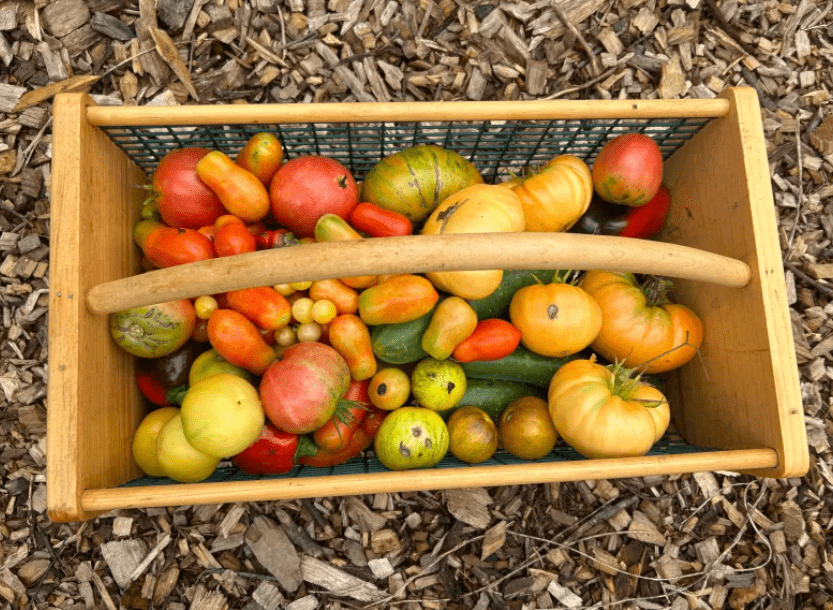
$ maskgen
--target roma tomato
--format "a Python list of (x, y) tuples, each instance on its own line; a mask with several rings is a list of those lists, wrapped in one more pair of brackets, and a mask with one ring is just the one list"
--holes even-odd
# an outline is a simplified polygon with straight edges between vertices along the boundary
[(162, 226), (149, 233), (144, 241), (143, 254), (157, 267), (164, 268), (214, 258), (216, 254), (211, 240), (203, 234), (193, 229), (173, 228)]
[(372, 348), (369, 330), (359, 317), (352, 314), (343, 314), (333, 319), (329, 326), (328, 336), (331, 346), (339, 352), (347, 363), (350, 370), (352, 379), (360, 381), (371, 378), (377, 372), (377, 363)]
[(269, 196), (267, 190), (255, 175), (235, 163), (226, 155), (219, 151), (212, 151), (200, 160), (196, 166), (197, 176), (216, 193), (225, 209), (245, 222), (252, 223), (263, 219), (269, 211)]
[(304, 156), (293, 159), (282, 166), (273, 177), (269, 191), (272, 212), (275, 220), (281, 225), (300, 237), (313, 237), (316, 221), (326, 213), (333, 213), (346, 220), (352, 210), (358, 203), (358, 187), (350, 171), (336, 160), (320, 156)]
[[(362, 240), (364, 238), (359, 234), (341, 217), (335, 214), (327, 213), (320, 217), (316, 223), (314, 229), (314, 237), (317, 242), (344, 241)], [(369, 275), (367, 276), (361, 276), (340, 278), (341, 282), (350, 287), (356, 289), (361, 289), (369, 287), (377, 283), (377, 279), (375, 275)]]
[(649, 136), (639, 133), (628, 133), (616, 137), (605, 145), (599, 153), (593, 165), (592, 174), (595, 192), (605, 201), (637, 207), (648, 203), (658, 193), (663, 175), (663, 160), (661, 151), (655, 141)]
[(218, 216), (224, 214), (225, 210), (218, 196), (197, 176), (196, 165), (210, 150), (203, 148), (181, 148), (168, 153), (160, 162), (154, 172), (151, 187), (153, 200), (164, 223), (171, 227), (195, 229), (212, 224)]
[(208, 322), (208, 337), (213, 348), (225, 359), (232, 364), (242, 367), (256, 375), (261, 375), (276, 359), (275, 353), (261, 335), (257, 327), (242, 314), (232, 309), (215, 309)]
[(349, 219), (350, 224), (358, 231), (363, 232), (372, 237), (387, 237), (411, 235), (413, 230), (411, 221), (404, 215), (394, 211), (385, 209), (368, 202), (362, 202), (357, 205), (350, 214)]
[(472, 334), (456, 346), (452, 353), (453, 358), (459, 362), (488, 361), (499, 360), (513, 353), (517, 349), (523, 333), (507, 321), (499, 318), (488, 318), (478, 322)]
[(301, 434), (311, 432), (325, 423), (334, 414), (350, 384), (350, 371), (344, 358), (332, 347), (316, 342), (304, 342), (292, 345), (284, 351), (281, 360), (274, 363), (264, 372), (260, 385), (261, 400), (267, 416), (277, 427), (286, 431)]
[(584, 289), (568, 284), (555, 282), (548, 284), (535, 284), (521, 288), (512, 297), (509, 310), (512, 325), (521, 331), (521, 343), (528, 349), (541, 355), (553, 357), (565, 357), (576, 353), (587, 347), (597, 336), (602, 324), (602, 315), (599, 305)]
[(689, 308), (669, 301), (659, 282), (651, 281), (642, 289), (633, 274), (593, 270), (587, 272), (579, 285), (591, 295), (600, 306), (602, 314), (602, 325), (597, 337), (591, 344), (593, 350), (611, 362), (617, 361), (630, 368), (637, 368), (644, 373), (662, 373), (683, 365), (695, 355), (703, 339), (703, 326), (699, 317)]
[(280, 142), (275, 135), (267, 132), (260, 132), (252, 136), (238, 154), (236, 158), (236, 163), (256, 176), (263, 184), (268, 186), (272, 178), (283, 162), (283, 150)]
[(361, 292), (358, 299), (358, 306), (361, 319), (366, 325), (394, 324), (412, 321), (421, 317), (431, 311), (439, 298), (439, 294), (429, 280), (421, 276), (410, 274), (396, 275), (395, 277)]
[(662, 436), (670, 423), (670, 408), (664, 395), (654, 387), (630, 377), (627, 371), (619, 367), (608, 368), (589, 360), (580, 359), (566, 363), (556, 372), (549, 387), (548, 404), (550, 415), (557, 431), (568, 444), (585, 457), (594, 458), (612, 458), (644, 455)]
[(273, 331), (284, 327), (291, 321), (291, 306), (288, 300), (271, 287), (265, 286), (225, 292), (226, 302), (229, 307), (243, 314), (261, 329)]

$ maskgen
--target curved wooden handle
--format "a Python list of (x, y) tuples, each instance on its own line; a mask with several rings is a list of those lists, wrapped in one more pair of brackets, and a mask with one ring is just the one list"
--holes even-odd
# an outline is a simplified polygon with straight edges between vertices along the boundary
[(86, 295), (89, 311), (98, 314), (111, 313), (135, 307), (251, 287), (373, 274), (418, 273), (437, 271), (498, 269), (601, 269), (667, 276), (714, 283), (732, 287), (744, 287), (751, 279), (750, 267), (742, 261), (684, 246), (631, 238), (563, 233), (500, 233), (420, 235), (308, 244), (218, 258), (150, 272), (94, 286)]

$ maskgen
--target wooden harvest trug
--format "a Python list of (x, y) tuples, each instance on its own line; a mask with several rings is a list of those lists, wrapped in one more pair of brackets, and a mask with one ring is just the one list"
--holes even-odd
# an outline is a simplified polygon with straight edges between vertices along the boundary
[[(562, 101), (149, 107), (97, 108), (84, 94), (61, 94), (55, 99), (52, 204), (47, 499), (50, 518), (59, 521), (88, 519), (114, 508), (179, 505), (667, 474), (709, 470), (730, 470), (775, 477), (801, 476), (808, 468), (808, 451), (760, 112), (754, 89), (729, 89), (714, 100)], [(684, 440), (684, 449), (619, 460), (576, 460), (565, 454), (530, 463), (489, 462), (475, 467), (449, 461), (437, 469), (392, 473), (370, 460), (307, 478), (302, 470), (282, 477), (157, 486), (143, 479), (131, 456), (130, 438), (146, 411), (134, 380), (134, 359), (116, 346), (109, 336), (106, 313), (132, 306), (250, 286), (370, 273), (423, 272), (439, 269), (599, 268), (661, 274), (675, 278), (673, 297), (701, 314), (706, 331), (699, 358), (666, 376), (673, 424)], [(166, 130), (245, 125), (250, 131), (274, 128), (291, 140), (290, 124), (315, 124), (323, 130), (414, 121), (427, 124), (479, 122), (487, 137), (514, 123), (548, 122), (538, 144), (557, 146), (561, 122), (579, 126), (564, 143), (564, 153), (580, 149), (582, 136), (605, 139), (612, 127), (632, 125), (660, 129), (668, 150), (663, 177), (674, 201), (666, 227), (656, 241), (564, 234), (506, 233), (497, 241), (486, 235), (417, 236), (308, 245), (254, 253), (138, 275), (140, 254), (130, 238), (144, 194), (140, 188), (156, 160), (134, 144), (165, 142)], [(673, 130), (693, 119), (702, 121), (676, 141)]]

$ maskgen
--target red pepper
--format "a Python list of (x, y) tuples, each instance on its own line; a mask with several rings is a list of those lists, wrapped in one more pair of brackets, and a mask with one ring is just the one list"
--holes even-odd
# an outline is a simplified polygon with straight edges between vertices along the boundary
[(522, 333), (508, 321), (497, 318), (490, 318), (478, 322), (473, 333), (466, 339), (455, 347), (452, 354), (453, 358), (460, 362), (489, 361), (501, 359), (511, 354), (519, 345)]
[(160, 406), (170, 406), (166, 398), (166, 389), (156, 380), (150, 375), (139, 370), (135, 370), (135, 377), (137, 384), (142, 394), (155, 405)]
[(282, 474), (290, 471), (303, 456), (315, 454), (316, 449), (309, 438), (280, 430), (271, 423), (267, 421), (260, 436), (255, 442), (242, 452), (232, 457), (232, 462), (241, 470), (252, 475), (275, 474)]
[(670, 191), (662, 184), (659, 191), (646, 205), (634, 207), (610, 203), (594, 197), (587, 211), (579, 219), (570, 231), (576, 233), (610, 235), (647, 239), (653, 236), (663, 228), (670, 205)]
[(406, 216), (393, 211), (384, 209), (367, 202), (361, 202), (351, 212), (349, 216), (349, 222), (355, 229), (373, 237), (380, 237), (403, 236), (412, 234), (412, 223)]

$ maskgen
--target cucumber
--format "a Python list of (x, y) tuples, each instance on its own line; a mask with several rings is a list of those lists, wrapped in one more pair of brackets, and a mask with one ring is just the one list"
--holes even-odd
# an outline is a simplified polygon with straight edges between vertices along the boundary
[(422, 317), (412, 321), (403, 323), (376, 325), (371, 328), (371, 344), (372, 350), (378, 359), (390, 364), (404, 364), (414, 362), (425, 358), (428, 354), (422, 349), (421, 342), (422, 336), (428, 327), (433, 314), (433, 310)]
[(561, 358), (550, 357), (537, 354), (520, 346), (511, 354), (501, 359), (490, 361), (476, 361), (465, 363), (460, 363), (468, 378), (487, 379), (495, 379), (527, 383), (544, 388), (548, 388), (551, 380), (554, 375), (563, 364), (579, 357), (578, 355)]
[(485, 412), (497, 423), (502, 413), (509, 404), (517, 399), (528, 396), (536, 396), (546, 400), (546, 392), (541, 388), (522, 383), (500, 380), (468, 379), (466, 392), (456, 407), (440, 413), (445, 420), (455, 409), (466, 405), (470, 405), (480, 408)]
[(521, 288), (536, 283), (536, 277), (543, 283), (550, 283), (556, 271), (552, 270), (505, 270), (501, 283), (491, 295), (482, 299), (468, 301), (477, 314), (479, 320), (506, 317), (511, 299), (515, 292)]

